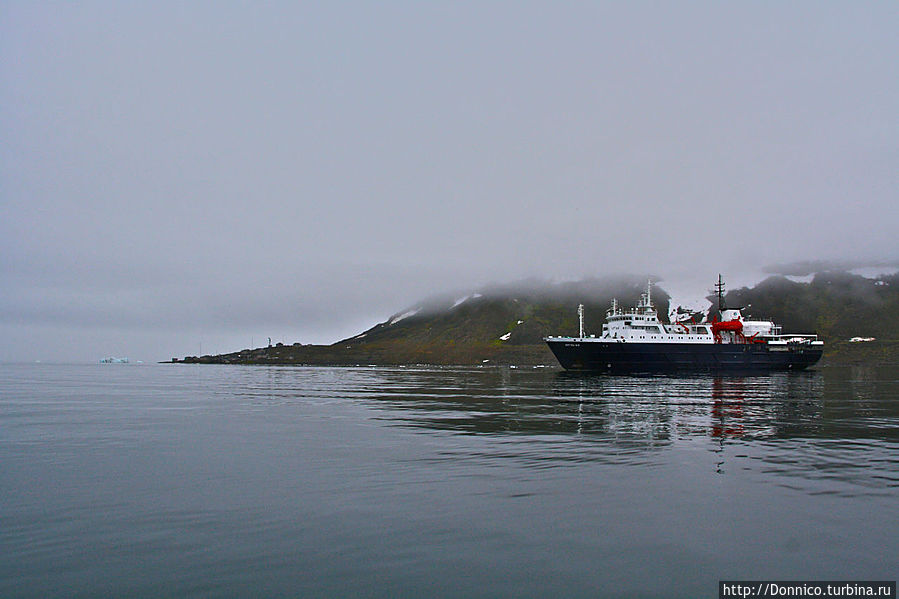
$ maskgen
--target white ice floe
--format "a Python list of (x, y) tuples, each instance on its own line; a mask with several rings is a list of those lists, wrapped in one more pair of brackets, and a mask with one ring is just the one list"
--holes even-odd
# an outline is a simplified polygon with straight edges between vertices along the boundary
[(420, 307), (415, 309), (411, 310), (393, 318), (389, 323), (389, 325), (393, 325), (402, 320), (415, 315), (420, 311)]
[(507, 332), (507, 333), (499, 337), (500, 340), (505, 341), (509, 340), (509, 339), (511, 336), (511, 332)]

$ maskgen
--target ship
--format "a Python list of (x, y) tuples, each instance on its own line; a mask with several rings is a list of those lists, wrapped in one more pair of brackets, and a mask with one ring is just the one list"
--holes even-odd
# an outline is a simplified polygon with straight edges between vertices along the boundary
[(783, 334), (782, 327), (769, 320), (750, 320), (743, 317), (743, 308), (728, 308), (725, 301), (725, 285), (720, 273), (714, 291), (717, 297), (719, 317), (704, 318), (697, 322), (695, 317), (670, 323), (662, 322), (652, 301), (650, 281), (637, 306), (623, 311), (614, 298), (600, 335), (585, 335), (583, 303), (578, 307), (579, 333), (578, 337), (550, 336), (544, 339), (562, 367), (569, 371), (612, 373), (653, 372), (755, 372), (803, 370), (817, 363), (822, 356), (824, 343), (816, 334)]

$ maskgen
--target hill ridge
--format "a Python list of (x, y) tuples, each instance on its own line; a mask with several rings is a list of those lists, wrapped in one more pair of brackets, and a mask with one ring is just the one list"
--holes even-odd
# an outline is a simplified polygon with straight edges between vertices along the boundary
[[(387, 364), (483, 365), (487, 364), (556, 365), (555, 359), (542, 340), (546, 335), (575, 335), (578, 329), (577, 305), (584, 303), (586, 333), (600, 333), (608, 305), (615, 296), (623, 306), (635, 305), (648, 280), (659, 281), (658, 277), (620, 276), (558, 282), (530, 280), (483, 287), (473, 291), (436, 294), (411, 305), (361, 333), (328, 345), (287, 345), (250, 349), (214, 356), (189, 356), (180, 361), (191, 363), (310, 364), (326, 365)], [(748, 316), (773, 318), (786, 332), (817, 333), (827, 341), (825, 359), (882, 362), (897, 361), (899, 351), (899, 273), (874, 279), (839, 271), (818, 272), (810, 282), (795, 282), (782, 275), (770, 276), (751, 288), (745, 287), (727, 292), (727, 303), (746, 307)], [(653, 298), (662, 320), (667, 320), (670, 296), (658, 282), (652, 283)], [(848, 339), (855, 336), (876, 337), (875, 343), (848, 344)]]

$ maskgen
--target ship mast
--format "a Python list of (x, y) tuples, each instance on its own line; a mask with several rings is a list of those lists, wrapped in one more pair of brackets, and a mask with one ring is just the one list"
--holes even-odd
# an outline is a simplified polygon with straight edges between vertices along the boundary
[(715, 285), (715, 293), (718, 299), (718, 306), (720, 312), (726, 309), (725, 298), (724, 300), (725, 286), (721, 275), (719, 272), (718, 281)]
[(651, 295), (651, 288), (652, 284), (651, 279), (647, 281), (646, 293), (641, 294), (641, 298), (640, 302), (637, 307), (640, 312), (644, 314), (650, 313), (654, 308), (652, 304)]
[(579, 327), (579, 337), (584, 339), (584, 305), (580, 303), (578, 307)]

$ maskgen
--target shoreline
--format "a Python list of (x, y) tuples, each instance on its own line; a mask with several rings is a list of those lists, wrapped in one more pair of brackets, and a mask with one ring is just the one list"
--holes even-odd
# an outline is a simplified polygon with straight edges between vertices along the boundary
[[(287, 346), (251, 349), (227, 354), (192, 356), (160, 362), (162, 364), (210, 364), (312, 366), (336, 367), (341, 366), (384, 366), (403, 367), (418, 366), (441, 367), (535, 367), (562, 369), (546, 345), (524, 345), (500, 348), (478, 347), (467, 350), (463, 359), (458, 348), (439, 356), (433, 351), (416, 351), (412, 348), (403, 348), (394, 352), (386, 348), (367, 348), (365, 352), (355, 348), (341, 348), (333, 346)], [(891, 340), (854, 343), (843, 341), (827, 345), (822, 360), (810, 368), (817, 368), (844, 366), (899, 366), (899, 341)]]

